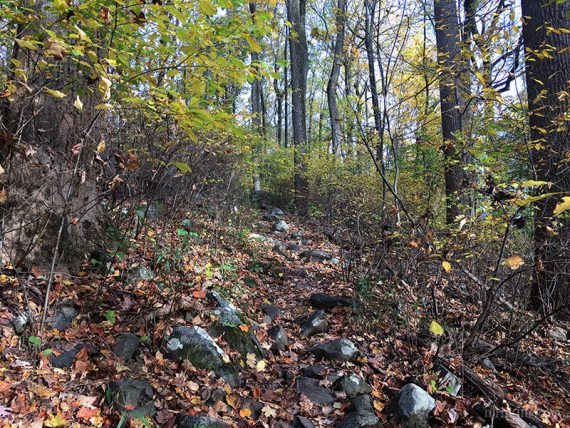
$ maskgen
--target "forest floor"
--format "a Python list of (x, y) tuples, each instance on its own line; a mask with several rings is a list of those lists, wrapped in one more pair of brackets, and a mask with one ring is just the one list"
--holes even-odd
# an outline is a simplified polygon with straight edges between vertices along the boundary
[[(555, 363), (525, 365), (497, 357), (468, 364), (454, 348), (450, 333), (415, 335), (419, 330), (417, 319), (429, 319), (418, 304), (410, 316), (395, 313), (402, 310), (386, 298), (388, 283), (371, 290), (366, 300), (385, 303), (371, 312), (356, 309), (368, 303), (360, 299), (323, 303), (316, 294), (355, 298), (354, 281), (347, 281), (341, 249), (319, 233), (285, 215), (288, 229), (282, 232), (271, 231), (274, 221), (256, 220), (251, 230), (239, 233), (231, 223), (222, 225), (196, 213), (167, 222), (156, 219), (140, 227), (137, 235), (125, 234), (124, 257), (113, 259), (110, 271), (104, 274), (88, 266), (79, 276), (57, 275), (50, 298), (50, 322), (61, 329), (47, 329), (43, 337), (37, 338), (38, 324), (21, 326), (20, 336), (13, 333), (19, 312), (39, 321), (48, 274), (37, 267), (26, 275), (6, 269), (1, 276), (2, 298), (0, 309), (0, 420), (5, 427), (110, 426), (198, 426), (180, 415), (206, 415), (212, 418), (207, 426), (217, 426), (213, 420), (240, 427), (372, 426), (391, 423), (392, 403), (403, 385), (412, 381), (426, 390), (435, 398), (435, 408), (425, 423), (434, 426), (492, 426), (494, 418), (505, 426), (525, 426), (520, 419), (485, 413), (493, 404), (542, 426), (569, 426), (570, 399), (568, 389), (570, 345), (560, 337), (553, 337), (547, 327), (540, 328), (530, 337), (531, 349)], [(240, 371), (241, 383), (232, 387), (210, 370), (198, 368), (176, 356), (176, 348), (168, 338), (175, 326), (200, 326), (207, 330), (218, 318), (215, 308), (231, 301), (243, 322), (236, 326), (247, 338), (258, 341), (262, 350), (238, 353), (220, 336), (215, 339)], [(319, 360), (313, 345), (346, 338), (356, 346), (357, 353), (349, 358)], [(132, 403), (129, 398), (113, 399), (112, 381), (131, 379), (143, 381)], [(444, 361), (462, 387), (457, 395), (451, 386), (440, 381), (441, 374), (436, 370), (438, 361)], [(351, 394), (368, 396), (360, 413), (374, 416), (366, 422), (350, 418), (355, 406)], [(282, 327), (288, 338), (281, 351), (270, 349), (277, 327)], [(151, 418), (128, 419), (126, 415), (147, 403), (152, 407)], [(413, 291), (400, 284), (391, 289), (406, 304), (414, 300)], [(367, 384), (349, 386), (341, 380), (356, 375)], [(477, 382), (482, 380), (496, 392), (496, 396), (485, 395)], [(461, 312), (453, 298), (444, 304)], [(307, 318), (319, 309), (324, 308), (308, 325)], [(126, 332), (136, 334), (135, 343), (130, 342)], [(323, 250), (310, 257), (310, 250)]]

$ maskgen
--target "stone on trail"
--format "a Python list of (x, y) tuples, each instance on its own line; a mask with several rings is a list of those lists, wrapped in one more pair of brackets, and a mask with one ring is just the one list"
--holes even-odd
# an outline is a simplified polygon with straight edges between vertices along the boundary
[(22, 335), (24, 332), (29, 323), (27, 318), (25, 314), (20, 314), (12, 319), (11, 322), (14, 332), (17, 335)]
[(374, 413), (366, 411), (359, 411), (354, 413), (350, 413), (335, 424), (335, 428), (374, 428), (380, 426), (380, 420)]
[(57, 304), (54, 316), (50, 319), (49, 324), (52, 329), (56, 329), (62, 331), (68, 328), (79, 313), (77, 305), (73, 301), (67, 300)]
[(332, 404), (335, 400), (334, 396), (330, 390), (319, 385), (319, 380), (303, 377), (297, 378), (296, 386), (297, 392), (304, 395), (311, 401), (316, 404), (321, 405), (327, 405)]
[(335, 307), (342, 306), (352, 306), (353, 302), (352, 298), (341, 296), (327, 295), (323, 293), (315, 293), (310, 296), (310, 303), (313, 308), (318, 309), (331, 309)]
[(296, 428), (314, 428), (314, 424), (308, 419), (305, 417), (298, 415), (294, 418), (294, 423), (293, 427)]
[(111, 407), (120, 414), (124, 415), (128, 420), (147, 417), (151, 417), (156, 413), (156, 409), (153, 400), (154, 393), (151, 387), (147, 381), (139, 379), (131, 379), (127, 378), (112, 382), (108, 387), (109, 389), (108, 395)]
[(202, 415), (189, 416), (185, 415), (179, 415), (176, 419), (175, 428), (230, 428), (230, 425), (211, 417)]
[(272, 350), (281, 351), (286, 351), (289, 345), (289, 341), (286, 332), (282, 326), (274, 326), (268, 330), (268, 335), (273, 341), (271, 348)]
[(307, 250), (300, 255), (311, 260), (324, 261), (330, 260), (333, 256), (331, 254), (322, 250)]
[(412, 383), (408, 383), (402, 388), (386, 409), (386, 413), (395, 416), (398, 424), (404, 428), (423, 428), (428, 426), (428, 421), (429, 415), (434, 409), (436, 404), (434, 399), (423, 389)]
[(275, 241), (275, 243), (273, 247), (273, 251), (280, 254), (284, 256), (286, 256), (288, 255), (289, 247), (288, 245), (280, 241)]
[(140, 343), (138, 336), (130, 332), (126, 332), (120, 334), (117, 338), (113, 346), (112, 350), (115, 355), (122, 358), (126, 361), (131, 359), (135, 354), (139, 347)]
[(323, 310), (317, 310), (312, 313), (301, 325), (301, 337), (307, 337), (326, 332), (329, 326), (327, 321), (326, 314)]
[(310, 348), (309, 352), (314, 355), (318, 359), (325, 359), (343, 361), (351, 361), (357, 356), (358, 350), (354, 344), (354, 343), (347, 339), (338, 339), (328, 342), (319, 343)]
[(57, 356), (55, 352), (49, 357), (50, 363), (53, 367), (62, 369), (65, 368), (71, 368), (74, 362), (77, 355), (84, 346), (80, 344), (72, 345), (65, 343), (59, 343), (61, 344), (52, 345), (52, 349), (57, 350)]
[(363, 379), (359, 376), (353, 373), (343, 376), (335, 382), (334, 387), (337, 391), (338, 390), (345, 392), (348, 397), (353, 397), (364, 394), (368, 394), (372, 392), (372, 387)]
[(348, 412), (365, 412), (374, 413), (374, 410), (372, 398), (368, 395), (359, 395), (350, 399), (350, 403), (348, 408)]
[(274, 223), (271, 229), (271, 231), (278, 232), (284, 232), (288, 231), (289, 227), (289, 225), (283, 220), (278, 220), (278, 221)]
[(315, 364), (301, 369), (301, 374), (302, 372), (303, 376), (315, 379), (324, 379), (327, 373), (327, 368), (324, 366), (319, 364)]
[(274, 319), (282, 314), (282, 309), (279, 307), (274, 305), (268, 304), (262, 304), (261, 306), (261, 310), (268, 316), (273, 320)]
[(172, 335), (167, 340), (167, 348), (171, 351), (175, 352), (178, 357), (190, 361), (196, 368), (212, 370), (219, 376), (225, 379), (231, 387), (236, 387), (241, 384), (241, 380), (235, 368), (230, 362), (229, 357), (217, 344), (209, 333), (199, 326), (178, 326), (173, 329)]

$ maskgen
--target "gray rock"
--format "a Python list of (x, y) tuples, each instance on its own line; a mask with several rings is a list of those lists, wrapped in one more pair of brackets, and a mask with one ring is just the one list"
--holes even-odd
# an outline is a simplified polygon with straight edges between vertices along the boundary
[(559, 341), (564, 342), (568, 340), (568, 335), (567, 330), (562, 327), (556, 326), (555, 326), (551, 328), (550, 333), (551, 337), (556, 340)]
[(154, 279), (155, 275), (153, 271), (145, 266), (139, 264), (139, 266), (132, 268), (129, 272), (127, 276), (127, 283), (135, 283), (139, 281), (149, 281)]
[(462, 383), (455, 375), (445, 368), (444, 366), (438, 367), (438, 374), (439, 378), (438, 389), (447, 391), (451, 396), (457, 396), (460, 391), (462, 387)]
[(324, 378), (327, 373), (327, 368), (324, 366), (319, 364), (315, 364), (304, 368), (300, 371), (303, 375), (303, 376), (315, 379), (324, 379)]
[(271, 231), (281, 232), (285, 232), (288, 231), (289, 227), (289, 225), (283, 220), (278, 220), (278, 221), (274, 223), (271, 229)]
[(330, 260), (333, 256), (331, 254), (322, 250), (308, 250), (304, 252), (303, 251), (302, 256), (307, 258), (311, 260), (324, 261)]
[[(82, 348), (82, 345), (76, 345), (73, 347), (66, 349), (66, 345), (61, 345), (57, 345), (53, 347), (58, 355), (54, 353), (49, 357), (50, 363), (53, 367), (62, 369), (65, 368), (71, 368), (73, 365), (76, 356)], [(62, 349), (57, 349), (61, 346), (64, 348)]]
[(380, 426), (380, 421), (378, 417), (376, 417), (374, 413), (365, 411), (358, 411), (360, 412), (351, 413), (346, 416), (335, 424), (335, 428), (372, 428)]
[(274, 326), (268, 330), (268, 335), (273, 341), (271, 348), (273, 350), (282, 351), (286, 351), (289, 345), (289, 341), (286, 333), (282, 326)]
[(297, 392), (304, 395), (311, 401), (316, 404), (323, 405), (327, 405), (332, 404), (335, 400), (334, 396), (330, 390), (319, 385), (319, 381), (314, 379), (303, 377), (297, 378), (296, 386)]
[(292, 233), (290, 237), (293, 240), (299, 240), (303, 238), (304, 234), (304, 232), (299, 230), (299, 231)]
[(353, 302), (352, 298), (341, 296), (327, 295), (323, 293), (315, 293), (310, 296), (310, 302), (311, 306), (317, 309), (329, 309), (340, 306), (352, 306)]
[(151, 417), (156, 413), (156, 409), (153, 400), (154, 393), (151, 387), (147, 381), (139, 379), (123, 379), (112, 382), (109, 386), (109, 390), (108, 397), (112, 408), (116, 411), (126, 416), (127, 420), (132, 420), (140, 418)]
[(386, 413), (396, 416), (398, 423), (405, 428), (423, 428), (428, 426), (428, 417), (435, 407), (435, 400), (424, 390), (413, 383), (409, 383), (402, 388), (386, 409)]
[(265, 353), (259, 341), (251, 328), (246, 332), (241, 329), (237, 323), (226, 323), (219, 321), (215, 321), (210, 326), (210, 330), (213, 336), (217, 337), (221, 336), (226, 343), (233, 349), (239, 352), (242, 356), (246, 356), (249, 353), (253, 353), (259, 358), (264, 358)]
[(245, 398), (243, 399), (242, 399), (240, 404), (240, 408), (245, 408), (250, 410), (251, 412), (251, 417), (255, 419), (257, 419), (261, 416), (264, 405), (262, 404), (258, 401), (251, 398)]
[(114, 344), (112, 349), (114, 354), (121, 357), (125, 360), (130, 360), (135, 354), (139, 347), (140, 343), (139, 338), (134, 334), (129, 332), (125, 332), (120, 334), (117, 338)]
[(273, 247), (273, 251), (280, 254), (287, 257), (289, 249), (288, 245), (280, 241), (276, 241)]
[(327, 321), (326, 314), (323, 310), (317, 310), (312, 313), (301, 325), (301, 337), (307, 337), (321, 333), (327, 332), (329, 326)]
[(284, 214), (283, 210), (277, 207), (273, 207), (270, 213), (271, 214), (277, 216), (283, 216)]
[(288, 250), (292, 252), (296, 253), (300, 251), (301, 251), (302, 247), (301, 245), (294, 243), (288, 243), (287, 246)]
[(273, 244), (274, 242), (274, 240), (273, 239), (259, 234), (254, 233), (250, 233), (248, 240), (253, 241), (261, 243)]
[(372, 387), (363, 379), (359, 376), (353, 373), (343, 376), (334, 383), (334, 389), (342, 391), (346, 393), (348, 397), (353, 397), (364, 394), (368, 394), (372, 392)]
[(235, 367), (229, 363), (229, 358), (225, 352), (221, 349), (207, 331), (200, 327), (196, 326), (189, 327), (185, 326), (178, 326), (173, 329), (172, 335), (167, 340), (167, 347), (172, 351), (180, 358), (189, 360), (196, 368), (212, 370), (219, 376), (225, 379), (232, 387), (236, 387), (240, 385), (241, 381)]
[(16, 335), (20, 335), (23, 334), (28, 324), (28, 319), (24, 314), (20, 314), (12, 319), (11, 321), (14, 331)]
[(236, 309), (226, 306), (216, 308), (212, 311), (212, 315), (218, 318), (218, 322), (228, 325), (237, 326), (241, 325), (243, 323), (241, 318)]
[(62, 331), (68, 328), (79, 313), (78, 307), (71, 301), (63, 301), (56, 306), (55, 314), (51, 319), (49, 323), (52, 329), (56, 329)]
[(273, 213), (267, 213), (263, 215), (262, 219), (263, 221), (274, 222), (278, 221), (282, 218), (280, 216), (272, 214)]
[(218, 388), (210, 389), (206, 389), (202, 390), (201, 395), (202, 400), (207, 404), (210, 405), (214, 404), (215, 402), (224, 400), (226, 396), (226, 392), (222, 388)]
[(347, 339), (338, 339), (328, 342), (320, 343), (315, 345), (309, 349), (309, 352), (313, 354), (316, 358), (321, 359), (325, 358), (330, 360), (347, 361), (351, 361), (357, 356), (358, 350), (354, 344), (354, 343)]
[(282, 310), (280, 307), (268, 304), (264, 304), (262, 305), (261, 306), (261, 310), (273, 320), (274, 319), (282, 314)]
[(211, 417), (202, 415), (191, 416), (183, 415), (179, 415), (176, 419), (175, 428), (230, 428), (230, 425)]
[(293, 427), (296, 428), (312, 428), (315, 426), (314, 425), (310, 420), (305, 417), (298, 415), (294, 418), (294, 423)]
[(349, 405), (348, 410), (350, 412), (365, 412), (374, 413), (374, 410), (372, 398), (368, 395), (359, 395), (352, 398)]
[(494, 372), (497, 372), (497, 370), (495, 366), (490, 359), (486, 357), (487, 358), (484, 358), (481, 364), (482, 366), (483, 367)]

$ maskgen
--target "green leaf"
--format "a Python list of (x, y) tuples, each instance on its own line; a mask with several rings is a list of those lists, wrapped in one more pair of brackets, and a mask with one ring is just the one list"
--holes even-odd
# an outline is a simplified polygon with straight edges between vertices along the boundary
[(31, 336), (28, 338), (28, 342), (31, 344), (35, 346), (39, 346), (41, 344), (41, 340), (39, 337), (35, 336)]
[(188, 236), (189, 232), (187, 230), (179, 228), (178, 230), (177, 228), (177, 236), (182, 237)]
[(191, 173), (192, 171), (191, 167), (187, 164), (183, 162), (175, 162), (173, 163), (180, 172), (184, 174)]
[(52, 348), (48, 348), (42, 351), (42, 356), (44, 357), (48, 357), (52, 355), (53, 354), (53, 350)]
[(115, 311), (111, 310), (107, 310), (104, 315), (106, 320), (112, 325), (114, 325), (116, 322), (116, 315)]
[(442, 326), (438, 323), (436, 321), (432, 321), (429, 327), (429, 331), (435, 335), (437, 336), (441, 336), (444, 334), (444, 330)]

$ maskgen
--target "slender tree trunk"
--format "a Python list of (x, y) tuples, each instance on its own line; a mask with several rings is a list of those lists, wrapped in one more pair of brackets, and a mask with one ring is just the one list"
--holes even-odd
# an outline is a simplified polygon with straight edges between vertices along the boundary
[[(566, 32), (570, 25), (570, 2), (559, 2), (548, 0), (522, 0), (521, 3), (524, 20), (523, 33), (526, 55), (526, 76), (530, 115), (529, 120), (533, 150), (532, 155), (533, 166), (536, 173), (536, 179), (553, 183), (548, 192), (561, 192), (561, 196), (570, 196), (570, 152), (569, 123), (567, 115), (570, 105), (568, 96), (570, 77), (570, 35)], [(557, 305), (570, 302), (570, 221), (563, 215), (557, 218), (553, 215), (556, 204), (560, 201), (560, 197), (552, 197), (539, 201), (536, 205), (534, 240), (535, 246), (535, 284), (533, 288), (532, 301), (535, 307), (548, 310)]]
[(442, 150), (444, 155), (445, 171), (446, 222), (451, 225), (460, 213), (459, 204), (463, 179), (462, 156), (462, 148), (458, 135), (462, 130), (462, 116), (464, 109), (464, 105), (461, 95), (461, 45), (459, 19), (455, 0), (434, 0), (434, 9), (436, 40), (438, 57), (440, 97), (443, 144)]
[(291, 33), (289, 37), (291, 73), (292, 103), (292, 116), (295, 170), (294, 177), (295, 203), (300, 213), (304, 215), (308, 213), (307, 188), (307, 181), (305, 175), (304, 155), (307, 136), (306, 115), (307, 117), (306, 105), (308, 56), (306, 34), (306, 0), (287, 0), (287, 7), (288, 20), (291, 24)]
[(336, 153), (340, 146), (342, 141), (342, 136), (340, 120), (336, 97), (336, 89), (337, 89), (345, 37), (345, 28), (347, 0), (338, 0), (335, 12), (336, 32), (336, 37), (333, 52), (333, 63), (327, 85), (327, 97), (330, 121), (331, 125), (331, 149), (333, 153)]
[(284, 52), (284, 59), (285, 63), (284, 72), (284, 146), (285, 148), (289, 147), (289, 84), (289, 75), (290, 71), (288, 59), (289, 59), (288, 51), (289, 39), (289, 27), (285, 25), (285, 36), (286, 36)]
[[(262, 97), (261, 78), (257, 73), (251, 84), (251, 108), (253, 132), (261, 137), (263, 134), (263, 122), (262, 118), (263, 114), (262, 107)], [(259, 153), (259, 147), (254, 147), (254, 159), (253, 188), (254, 196), (260, 195), (261, 189), (261, 181), (259, 173), (259, 167), (258, 163)], [(258, 70), (259, 56), (258, 52), (251, 52), (251, 60), (252, 66), (256, 71)], [(255, 15), (257, 11), (257, 7), (255, 3), (250, 3), (249, 5), (252, 21), (255, 21)]]

